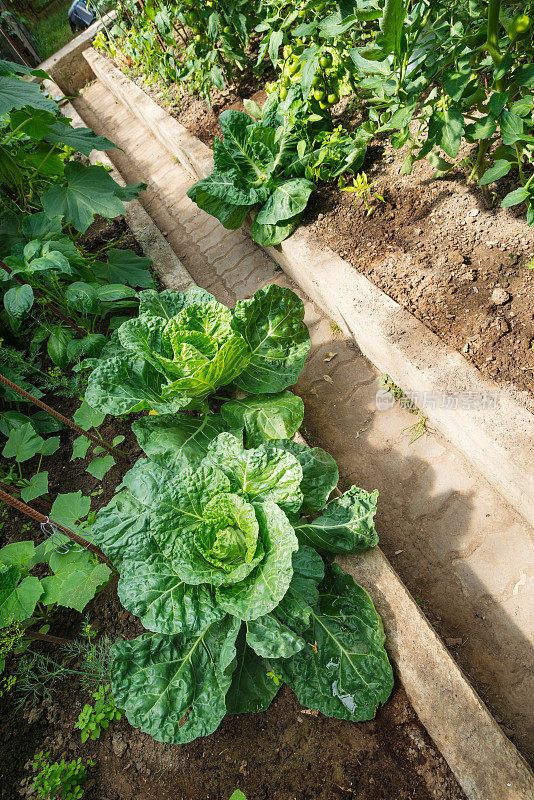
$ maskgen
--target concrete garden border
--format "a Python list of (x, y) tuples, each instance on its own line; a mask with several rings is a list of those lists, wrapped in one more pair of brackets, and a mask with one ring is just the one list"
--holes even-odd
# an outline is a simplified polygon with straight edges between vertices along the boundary
[[(474, 393), (478, 396), (491, 397), (498, 393), (499, 403), (496, 408), (468, 410), (449, 409), (427, 405), (424, 411), (436, 428), (472, 462), (478, 470), (527, 521), (534, 525), (534, 416), (514, 401), (505, 389), (486, 379), (460, 354), (442, 341), (424, 325), (332, 251), (319, 246), (304, 226), (300, 226), (294, 234), (279, 247), (264, 249), (321, 309), (354, 339), (366, 357), (380, 370), (388, 374), (405, 391), (426, 392), (434, 397), (456, 393)], [(166, 150), (177, 158), (194, 180), (211, 173), (213, 162), (211, 150), (153, 101), (148, 95), (92, 48), (83, 52), (84, 59), (94, 74), (135, 117), (152, 132)]]
[[(413, 707), (470, 800), (527, 800), (534, 795), (534, 776), (525, 761), (505, 735), (462, 673), (437, 635), (380, 549), (376, 548), (359, 556), (347, 556), (339, 559), (340, 565), (370, 593), (383, 620), (389, 653)], [(134, 200), (127, 206), (127, 218), (132, 231), (148, 257), (155, 259), (161, 279), (167, 287), (185, 289), (194, 282), (139, 202)], [(70, 104), (65, 104), (62, 111), (79, 126), (84, 122)], [(101, 153), (93, 153), (92, 160), (112, 167), (111, 161)], [(119, 173), (113, 168), (113, 177), (124, 183)], [(58, 89), (49, 84), (52, 95)]]

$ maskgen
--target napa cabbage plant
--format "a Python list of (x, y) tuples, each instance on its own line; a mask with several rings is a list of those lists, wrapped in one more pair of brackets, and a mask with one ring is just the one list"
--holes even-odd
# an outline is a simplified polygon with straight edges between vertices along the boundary
[(95, 368), (89, 378), (86, 399), (91, 407), (114, 415), (149, 409), (163, 414), (185, 408), (200, 408), (217, 389), (232, 384), (245, 392), (277, 394), (296, 381), (310, 346), (309, 332), (303, 321), (304, 309), (302, 301), (291, 291), (273, 284), (259, 290), (251, 299), (239, 301), (233, 311), (221, 304), (207, 291), (195, 286), (185, 292), (168, 290), (158, 293), (152, 289), (139, 293), (139, 316), (122, 324), (97, 359), (87, 360), (84, 365)]
[(315, 184), (304, 176), (304, 170), (298, 150), (300, 140), (294, 114), (290, 113), (291, 104), (303, 109), (302, 99), (293, 94), (284, 102), (287, 113), (283, 116), (267, 112), (260, 123), (241, 111), (226, 110), (219, 117), (224, 140), (214, 139), (214, 169), (212, 174), (196, 183), (187, 194), (199, 207), (217, 218), (226, 228), (233, 229), (240, 227), (251, 210), (258, 210), (251, 227), (252, 238), (262, 245), (277, 245), (289, 236), (299, 223)]
[(292, 686), (301, 702), (332, 717), (357, 721), (371, 718), (391, 692), (393, 680), (380, 619), (367, 593), (336, 566), (324, 561), (320, 553), (358, 552), (378, 542), (373, 523), (377, 495), (354, 488), (328, 502), (339, 478), (335, 461), (323, 451), (280, 437), (250, 448), (243, 446), (243, 431), (225, 432), (225, 416), (239, 425), (250, 409), (240, 411), (231, 402), (218, 413), (197, 418), (183, 413), (141, 418), (133, 428), (150, 458), (141, 458), (127, 474), (112, 501), (96, 515), (93, 537), (121, 573), (117, 592), (124, 607), (138, 618), (147, 631), (131, 641), (116, 642), (112, 649), (112, 689), (117, 706), (124, 708), (129, 721), (159, 741), (183, 743), (214, 732), (225, 714), (266, 710), (284, 680)]

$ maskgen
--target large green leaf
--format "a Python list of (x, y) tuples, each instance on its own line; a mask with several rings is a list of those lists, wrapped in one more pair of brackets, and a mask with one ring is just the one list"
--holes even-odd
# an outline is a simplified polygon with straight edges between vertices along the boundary
[[(245, 113), (233, 110), (225, 110), (219, 118), (224, 139), (224, 148), (232, 157), (244, 176), (249, 177), (252, 173), (257, 180), (262, 181), (269, 175), (274, 165), (274, 159), (272, 151), (261, 141), (262, 137), (259, 133), (264, 126), (260, 125)], [(216, 167), (219, 166), (216, 160)]]
[(127, 557), (122, 562), (118, 593), (123, 606), (133, 614), (139, 617), (144, 627), (150, 631), (167, 634), (185, 634), (189, 636), (201, 634), (209, 625), (222, 619), (226, 612), (216, 605), (211, 587), (203, 584), (196, 586), (187, 585), (177, 574), (173, 567), (173, 563), (163, 556), (152, 539), (142, 539), (138, 536), (129, 549)]
[(108, 139), (94, 133), (91, 129), (78, 127), (74, 127), (70, 124), (71, 120), (64, 118), (60, 118), (49, 126), (44, 136), (45, 140), (52, 143), (59, 143), (70, 147), (88, 157), (93, 150), (102, 151), (106, 151), (118, 147)]
[(302, 422), (304, 414), (304, 404), (301, 398), (286, 389), (277, 395), (253, 395), (240, 400), (232, 400), (222, 405), (221, 414), (228, 427), (238, 429), (246, 428), (246, 446), (252, 448), (274, 440), (290, 438), (295, 434)]
[(169, 320), (177, 315), (185, 308), (189, 306), (203, 306), (213, 303), (214, 299), (213, 295), (200, 287), (194, 285), (185, 292), (174, 290), (168, 290), (158, 291), (150, 289), (139, 293), (139, 313), (163, 318)]
[(47, 493), (48, 491), (48, 472), (40, 472), (34, 475), (29, 479), (28, 484), (21, 489), (21, 498), (24, 502), (28, 503), (37, 498)]
[(13, 564), (6, 566), (0, 564), (0, 628), (8, 626), (15, 622), (22, 621), (31, 617), (38, 601), (43, 592), (39, 579), (30, 575), (19, 582), (20, 574), (19, 568)]
[(89, 405), (105, 413), (117, 415), (144, 410), (153, 410), (167, 412), (171, 410), (177, 410), (187, 404), (187, 398), (165, 402), (161, 395), (162, 376), (149, 364), (138, 358), (126, 356), (115, 356), (97, 365), (89, 377), (85, 398)]
[(360, 488), (353, 486), (339, 498), (332, 500), (328, 505), (321, 516), (310, 523), (304, 520), (299, 521), (294, 527), (301, 544), (307, 544), (324, 553), (342, 553), (361, 552), (376, 545), (378, 541), (378, 535), (374, 527), (373, 521), (376, 510), (378, 491), (369, 493)]
[(302, 213), (306, 207), (310, 195), (315, 188), (315, 184), (304, 178), (293, 178), (278, 185), (260, 209), (256, 218), (256, 223), (260, 225), (274, 225), (288, 220)]
[(152, 263), (150, 259), (139, 256), (132, 250), (111, 248), (107, 252), (108, 262), (94, 261), (91, 267), (96, 276), (107, 283), (114, 283), (125, 284), (134, 288), (139, 287), (145, 289), (153, 286), (154, 282), (149, 270)]
[(50, 217), (60, 215), (78, 231), (85, 232), (97, 213), (107, 218), (113, 218), (125, 213), (124, 200), (132, 199), (145, 185), (128, 186), (124, 188), (118, 185), (102, 166), (87, 166), (77, 162), (68, 162), (65, 167), (66, 185), (54, 185), (40, 197), (45, 213)]
[(22, 284), (10, 288), (4, 295), (4, 306), (8, 314), (14, 323), (14, 327), (18, 330), (18, 328), (23, 319), (32, 308), (34, 301), (34, 294), (30, 284)]
[(275, 667), (295, 691), (300, 703), (311, 709), (316, 709), (328, 716), (355, 721), (372, 720), (379, 705), (385, 703), (393, 688), (393, 674), (384, 646), (384, 635), (381, 621), (368, 594), (349, 576), (345, 575), (337, 565), (332, 565), (321, 585), (318, 604), (312, 611), (310, 628), (302, 634), (309, 645), (289, 659), (277, 661)]
[(8, 544), (0, 549), (0, 564), (8, 566), (14, 565), (19, 569), (25, 566), (31, 560), (34, 555), (35, 549), (35, 544), (31, 541), (21, 541)]
[(86, 606), (94, 597), (98, 589), (107, 583), (111, 574), (111, 570), (106, 564), (98, 563), (93, 560), (83, 559), (79, 564), (65, 565), (56, 572), (49, 580), (46, 587), (47, 595), (42, 601), (46, 604), (53, 602), (65, 607), (72, 608), (82, 613)]
[(207, 452), (209, 444), (222, 432), (229, 427), (219, 414), (206, 414), (200, 418), (180, 413), (173, 415), (169, 414), (145, 416), (134, 422), (132, 428), (140, 445), (152, 461), (176, 473), (187, 467), (197, 468)]
[(222, 433), (209, 445), (207, 454), (203, 461), (203, 465), (221, 470), (229, 479), (233, 490), (244, 493), (250, 501), (271, 500), (286, 511), (298, 511), (302, 504), (302, 494), (299, 487), (302, 479), (302, 469), (297, 459), (290, 453), (263, 445), (255, 449), (247, 450), (235, 436), (229, 433)]
[(272, 446), (283, 449), (293, 454), (300, 463), (303, 473), (300, 489), (303, 495), (303, 506), (312, 511), (322, 511), (330, 495), (337, 485), (339, 478), (339, 472), (335, 459), (325, 451), (317, 447), (311, 448), (304, 444), (294, 442), (289, 439), (282, 439), (272, 442)]
[(81, 489), (76, 492), (58, 494), (53, 503), (50, 513), (51, 518), (69, 528), (74, 526), (82, 519), (86, 517), (89, 512), (91, 504), (91, 498), (82, 494)]
[(406, 16), (408, 4), (401, 0), (386, 0), (384, 8), (384, 13), (380, 23), (381, 32), (377, 38), (377, 45), (381, 48), (383, 55), (387, 55), (391, 53), (399, 54), (404, 22)]
[(216, 590), (217, 602), (231, 614), (246, 621), (253, 620), (268, 613), (276, 607), (287, 591), (293, 574), (292, 563), (292, 553), (298, 549), (298, 543), (292, 527), (283, 512), (274, 502), (268, 500), (263, 503), (256, 504), (256, 514), (259, 523), (261, 540), (265, 549), (265, 553), (261, 561), (247, 578), (240, 583), (219, 586)]
[(257, 217), (254, 218), (251, 227), (251, 235), (254, 241), (265, 247), (279, 245), (292, 234), (298, 225), (302, 215), (299, 214), (294, 217), (274, 224), (262, 224), (258, 222)]
[(109, 504), (97, 513), (91, 531), (92, 539), (96, 545), (100, 547), (119, 570), (122, 560), (128, 556), (130, 546), (134, 555), (136, 543), (148, 532), (152, 505), (161, 488), (170, 478), (169, 472), (148, 459), (139, 459), (131, 470), (126, 473), (123, 480)]
[(271, 659), (290, 657), (304, 648), (306, 643), (301, 637), (271, 614), (268, 614), (246, 623), (246, 640), (249, 646), (260, 656)]
[(252, 393), (276, 393), (295, 383), (305, 361), (311, 343), (307, 327), (303, 321), (304, 313), (304, 306), (301, 300), (290, 290), (272, 284), (259, 290), (251, 299), (238, 302), (234, 311), (232, 326), (245, 339), (252, 353), (252, 357), (244, 372), (234, 380), (240, 388)]
[(319, 595), (318, 586), (324, 577), (325, 570), (322, 558), (314, 549), (305, 545), (300, 545), (298, 550), (292, 556), (293, 575), (287, 592), (273, 613), (279, 619), (289, 628), (300, 633), (310, 626), (312, 607), (316, 605)]
[(28, 422), (17, 428), (11, 430), (9, 437), (2, 451), (2, 455), (7, 458), (14, 457), (17, 463), (22, 463), (30, 459), (40, 452), (44, 444), (43, 438), (35, 431), (32, 425)]
[(254, 205), (239, 205), (211, 195), (206, 189), (197, 185), (188, 192), (188, 195), (202, 210), (218, 219), (225, 228), (230, 230), (234, 230), (241, 227), (248, 213)]
[(129, 722), (160, 742), (185, 743), (210, 734), (218, 727), (226, 712), (225, 699), (236, 664), (235, 641), (241, 623), (227, 616), (223, 621), (211, 624), (200, 636), (192, 638), (180, 635), (145, 634), (132, 641), (118, 642), (112, 648), (112, 691), (117, 706), (124, 709)]
[(236, 643), (236, 665), (231, 684), (226, 697), (226, 705), (228, 713), (233, 714), (265, 711), (268, 708), (281, 685), (281, 681), (276, 678), (265, 660), (256, 654), (246, 643), (245, 629), (241, 628)]
[(67, 286), (65, 290), (65, 298), (69, 307), (84, 314), (94, 314), (98, 312), (101, 307), (97, 289), (95, 286), (82, 281), (75, 281)]
[(456, 158), (461, 144), (464, 127), (464, 119), (460, 110), (454, 107), (450, 107), (444, 111), (436, 110), (433, 113), (429, 121), (429, 140), (435, 141), (444, 151), (448, 155), (452, 158)]
[(0, 78), (0, 117), (5, 115), (14, 109), (20, 109), (26, 106), (36, 109), (43, 109), (54, 113), (58, 111), (56, 103), (42, 95), (39, 83), (31, 83), (18, 78), (1, 75)]

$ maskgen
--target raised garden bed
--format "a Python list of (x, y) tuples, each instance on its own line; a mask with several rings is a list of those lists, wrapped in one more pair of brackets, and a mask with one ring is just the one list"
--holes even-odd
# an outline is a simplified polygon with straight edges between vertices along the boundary
[[(411, 176), (398, 176), (408, 148), (394, 149), (386, 142), (370, 146), (362, 168), (375, 184), (374, 189), (386, 202), (372, 201), (373, 213), (367, 216), (366, 206), (332, 184), (321, 184), (311, 199), (302, 222), (317, 241), (317, 246), (333, 250), (477, 367), (483, 375), (510, 388), (518, 402), (534, 410), (534, 323), (532, 315), (532, 273), (528, 265), (534, 257), (534, 232), (526, 226), (524, 217), (498, 207), (487, 209), (477, 187), (466, 185), (467, 170), (459, 170), (437, 180), (431, 180), (433, 169), (426, 161), (417, 164)], [(250, 97), (262, 106), (267, 94), (250, 86), (232, 85), (225, 91), (214, 91), (211, 108), (204, 101), (187, 94), (183, 88), (172, 93), (162, 91), (163, 85), (151, 85), (139, 74), (126, 69), (126, 74), (163, 108), (210, 148), (216, 136), (222, 137), (218, 116), (227, 109), (246, 111), (242, 101)], [(345, 99), (335, 110), (334, 122), (342, 122), (349, 128), (356, 118), (356, 112)], [(500, 200), (506, 192), (506, 186), (500, 186)]]
[[(447, 772), (443, 764), (434, 753), (430, 753), (431, 759), (435, 759), (427, 770), (426, 754), (418, 772), (418, 783), (413, 785), (408, 783), (404, 784), (400, 779), (398, 773), (388, 775), (386, 762), (381, 766), (382, 774), (386, 776), (387, 781), (382, 783), (379, 790), (387, 797), (392, 789), (396, 796), (405, 791), (408, 798), (409, 792), (418, 791), (424, 795), (425, 791), (431, 792), (428, 796), (434, 796), (446, 798), (460, 796), (459, 791), (453, 780)], [(378, 780), (374, 774), (364, 777), (368, 779), (363, 785), (361, 779), (356, 786), (356, 779), (350, 777), (348, 773), (349, 769), (344, 766), (345, 762), (343, 760), (343, 775), (336, 774), (336, 767), (339, 767), (339, 758), (329, 752), (325, 757), (324, 750), (324, 745), (321, 749), (323, 756), (320, 760), (315, 757), (316, 750), (313, 745), (305, 768), (311, 772), (311, 777), (314, 783), (314, 788), (309, 790), (305, 787), (303, 797), (324, 796), (317, 794), (317, 783), (320, 778), (319, 770), (313, 768), (317, 766), (324, 770), (332, 769), (336, 782), (324, 787), (325, 797), (331, 796), (332, 792), (336, 793), (341, 792), (341, 797), (345, 792), (353, 793), (357, 790), (360, 796), (372, 798), (379, 795), (374, 794)], [(122, 731), (120, 724), (117, 729), (118, 735), (111, 739), (111, 748), (117, 759), (123, 758), (129, 746), (132, 757), (121, 773), (119, 796), (128, 796), (132, 791), (139, 792), (141, 784), (154, 762), (154, 758), (157, 748), (152, 741), (143, 741), (142, 747), (137, 747), (135, 743), (137, 737), (135, 736), (125, 745), (124, 737), (120, 735)], [(191, 745), (184, 745), (178, 749), (183, 760), (183, 753), (193, 766), (193, 778), (197, 778), (194, 770), (195, 758), (204, 758), (211, 753), (218, 759), (224, 754), (224, 742), (219, 740), (219, 736), (233, 736), (233, 729), (225, 722), (218, 732), (212, 735), (210, 742), (214, 744), (213, 752), (205, 742), (199, 741)], [(346, 723), (341, 723), (324, 720), (327, 726), (323, 728), (323, 720), (316, 722), (318, 728), (320, 724), (320, 735), (329, 738), (329, 726), (336, 731), (336, 735), (343, 739), (348, 752), (348, 748), (356, 747), (361, 750), (372, 746), (372, 738), (375, 734), (384, 736), (384, 729), (380, 727), (381, 718), (380, 716), (370, 725), (379, 726), (372, 729), (369, 734), (370, 740), (364, 740), (367, 733), (362, 727), (362, 732), (355, 738), (354, 726), (350, 726), (351, 731), (346, 740), (340, 729), (345, 727)], [(287, 689), (266, 714), (275, 713), (278, 721), (290, 718), (297, 712), (297, 723), (301, 724), (308, 709), (302, 709), (302, 717), (288, 699)], [(241, 734), (256, 735), (257, 727), (249, 730), (245, 724), (240, 727), (235, 735), (236, 746), (230, 749), (229, 761), (234, 771), (223, 776), (234, 783), (230, 786), (222, 785), (222, 792), (230, 792), (236, 784), (235, 777), (235, 768), (237, 764), (237, 754), (241, 749)], [(480, 788), (485, 782), (480, 783), (477, 777), (465, 773), (465, 752), (460, 755), (460, 762), (463, 758), (463, 765), (456, 774), (461, 774), (461, 780), (467, 791), (469, 797), (482, 797), (481, 791), (486, 791)], [(522, 771), (521, 761), (515, 761), (512, 750), (506, 748), (502, 749), (503, 742), (497, 737), (493, 743), (497, 743), (498, 759), (503, 752), (507, 752), (514, 763), (514, 770), (518, 769), (518, 791), (523, 791), (528, 781)], [(257, 796), (260, 796), (259, 781), (263, 780), (263, 774), (255, 768), (253, 778), (258, 779), (258, 784), (252, 782), (250, 790), (245, 782), (249, 775), (247, 758), (240, 762), (238, 773), (243, 776), (242, 786), (249, 791), (255, 791)], [(403, 723), (407, 723), (413, 727), (407, 731), (412, 742), (419, 742), (419, 748), (422, 754), (424, 747), (420, 742), (424, 742), (424, 734), (422, 730), (417, 731), (413, 716), (407, 710), (402, 718)], [(128, 638), (140, 632), (139, 623), (129, 616), (128, 612), (121, 612), (121, 621), (125, 623), (124, 628)], [(165, 789), (177, 792), (188, 792), (183, 796), (197, 797), (198, 787), (193, 788), (183, 782), (179, 784), (166, 785)], [(271, 788), (265, 792), (265, 796), (277, 796), (275, 792), (293, 791), (292, 774), (285, 785), (280, 780)], [(471, 692), (470, 701), (474, 702), (475, 712), (490, 729), (493, 723), (488, 719), (484, 719), (484, 714), (488, 715), (475, 696)], [(198, 797), (205, 797), (207, 788), (208, 798), (212, 796), (209, 792), (214, 792), (214, 798), (220, 796), (221, 788), (221, 783), (218, 779), (216, 784), (202, 785), (203, 794)], [(132, 769), (134, 763), (137, 772), (142, 775), (141, 780), (134, 781), (128, 786), (124, 786), (124, 773)], [(286, 752), (294, 749), (294, 740), (291, 733), (293, 726), (288, 722), (288, 738), (287, 743), (278, 751), (283, 759), (285, 746)], [(88, 786), (89, 791), (108, 790), (108, 786), (103, 787), (102, 776), (91, 779), (96, 781)], [(105, 754), (101, 753), (100, 746), (95, 753), (99, 758), (103, 756), (104, 761), (113, 759), (109, 750), (109, 738), (102, 738), (102, 745), (106, 745), (108, 750)], [(272, 769), (272, 743), (267, 742), (266, 747), (265, 770)], [(407, 763), (404, 754), (400, 754), (398, 748), (394, 745), (394, 749), (398, 756), (395, 760), (394, 767), (397, 771), (398, 764)], [(58, 742), (52, 741), (51, 745), (56, 753), (56, 743), (60, 750), (65, 745), (60, 734)], [(95, 610), (98, 616), (98, 607), (100, 603), (105, 602), (105, 595), (101, 595), (95, 602)], [(180, 726), (188, 724), (189, 709), (180, 722)], [(118, 780), (113, 774), (111, 793), (117, 792), (115, 786)], [(132, 705), (132, 698), (125, 695), (123, 690), (123, 697), (126, 705)], [(396, 702), (401, 703), (401, 710), (405, 708), (404, 699), (398, 694)], [(346, 571), (353, 573), (350, 561), (345, 564)], [(376, 588), (380, 587), (380, 591), (385, 591), (378, 578), (376, 578)], [(53, 720), (57, 710), (52, 707), (49, 715)], [(453, 742), (451, 748), (447, 742), (447, 750), (454, 753), (455, 743)], [(480, 754), (483, 764), (488, 755), (484, 752)], [(509, 788), (514, 785), (515, 777), (510, 781), (506, 784)], [(456, 682), (459, 678), (451, 667), (451, 681), (453, 672)], [(433, 772), (433, 780), (429, 782), (427, 773)], [(318, 714), (312, 712), (306, 715), (314, 719)], [(391, 721), (387, 715), (383, 719), (388, 725)], [(392, 619), (387, 619), (388, 630), (392, 623)], [(302, 758), (302, 747), (299, 747), (299, 758)], [(97, 535), (103, 536), (101, 527), (99, 535), (97, 526)], [(399, 607), (402, 607), (403, 600), (399, 599)], [(140, 734), (141, 741), (148, 738)], [(300, 744), (300, 740), (297, 727), (297, 740)], [(255, 717), (253, 723), (257, 722), (260, 717)], [(140, 761), (135, 760), (136, 755), (140, 756)], [(311, 646), (316, 648), (317, 644), (312, 642)], [(399, 664), (403, 657), (402, 653), (399, 658)], [(290, 762), (290, 767), (294, 770), (294, 765)], [(361, 794), (369, 789), (369, 794)], [(132, 452), (135, 453), (135, 444), (132, 448)], [(112, 413), (117, 413), (117, 409), (113, 409)], [(105, 542), (105, 537), (98, 541)], [(406, 664), (403, 664), (403, 669), (406, 669)], [(271, 763), (267, 766), (269, 757)], [(458, 748), (462, 751), (462, 744)], [(218, 752), (219, 746), (223, 749)], [(497, 780), (501, 781), (500, 774)], [(398, 640), (403, 640), (401, 635)], [(392, 642), (396, 641), (395, 635)], [(377, 557), (380, 561), (380, 553)], [(113, 629), (112, 623), (109, 629)], [(112, 608), (111, 614), (115, 613)], [(280, 794), (281, 800), (284, 795)], [(173, 751), (177, 749), (170, 747)], [(110, 395), (113, 397), (113, 390)], [(64, 626), (68, 626), (67, 621)], [(162, 793), (162, 797), (167, 796)], [(389, 751), (388, 756), (392, 753)]]

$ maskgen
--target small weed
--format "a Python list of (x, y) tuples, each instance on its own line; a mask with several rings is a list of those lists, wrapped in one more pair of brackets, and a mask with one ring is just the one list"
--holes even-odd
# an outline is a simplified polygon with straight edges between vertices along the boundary
[(379, 378), (379, 383), (388, 391), (394, 396), (396, 400), (400, 400), (405, 397), (403, 390), (396, 384), (388, 374), (385, 374)]
[(422, 413), (420, 417), (413, 425), (407, 427), (403, 429), (403, 432), (409, 433), (409, 444), (412, 444), (420, 437), (425, 434), (426, 430), (427, 419)]
[(109, 684), (108, 685), (98, 687), (98, 689), (90, 692), (95, 701), (94, 706), (87, 704), (84, 706), (74, 727), (81, 731), (81, 739), (82, 743), (86, 742), (88, 738), (95, 740), (99, 738), (102, 729), (106, 730), (111, 722), (120, 720), (122, 716), (121, 712), (116, 708)]
[(393, 381), (389, 375), (386, 374), (379, 378), (379, 383), (388, 391), (392, 394), (396, 401), (400, 401), (403, 408), (407, 409), (409, 413), (419, 415), (419, 419), (411, 425), (403, 429), (403, 432), (409, 433), (409, 444), (413, 443), (427, 431), (427, 418), (410, 398), (406, 396), (403, 390)]
[[(32, 770), (38, 771), (32, 782), (31, 790), (37, 792), (38, 798), (61, 798), (65, 800), (77, 800), (83, 797), (83, 785), (86, 779), (88, 766), (94, 766), (95, 762), (89, 759), (85, 765), (80, 758), (67, 762), (63, 759), (59, 762), (49, 762), (49, 752), (40, 751), (32, 762)], [(28, 783), (33, 780), (28, 777)]]
[(352, 186), (344, 186), (344, 182), (343, 175), (340, 179), (340, 187), (342, 191), (356, 194), (354, 199), (355, 205), (358, 199), (362, 200), (365, 208), (367, 217), (372, 215), (376, 207), (372, 200), (377, 200), (380, 202), (385, 203), (384, 197), (376, 192), (372, 191), (377, 182), (376, 180), (370, 183), (365, 172), (361, 172), (354, 177)]

